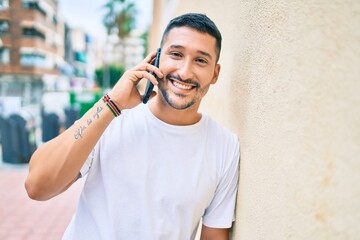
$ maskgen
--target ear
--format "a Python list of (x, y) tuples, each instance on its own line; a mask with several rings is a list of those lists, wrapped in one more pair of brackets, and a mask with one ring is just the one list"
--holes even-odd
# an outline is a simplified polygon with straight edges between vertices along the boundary
[(217, 82), (221, 67), (221, 66), (220, 64), (216, 64), (214, 71), (213, 80), (212, 78), (211, 84), (215, 84)]

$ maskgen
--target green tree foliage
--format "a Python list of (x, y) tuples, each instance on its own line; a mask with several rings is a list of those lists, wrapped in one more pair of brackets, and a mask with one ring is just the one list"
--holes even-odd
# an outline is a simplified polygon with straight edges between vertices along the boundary
[(105, 14), (103, 18), (103, 24), (105, 27), (107, 31), (107, 34), (110, 35), (113, 33), (116, 28), (115, 18), (116, 18), (117, 13), (116, 6), (117, 4), (121, 4), (124, 1), (120, 0), (109, 0), (103, 7), (105, 10)]
[(115, 19), (115, 21), (117, 28), (117, 34), (120, 39), (123, 39), (127, 37), (135, 27), (135, 23), (136, 19), (135, 20), (136, 12), (135, 4), (130, 2), (131, 3), (126, 3), (120, 11)]
[[(125, 68), (122, 66), (109, 65), (107, 67), (109, 75), (110, 83), (110, 87), (112, 88), (120, 78), (123, 74), (125, 72)], [(104, 82), (104, 68), (99, 68), (95, 70), (95, 72), (96, 82), (99, 87), (103, 86)]]
[(148, 44), (149, 32), (149, 28), (147, 28), (146, 31), (141, 34), (140, 38), (144, 40), (143, 44), (144, 50), (145, 48), (143, 55), (144, 59), (147, 56), (148, 52)]
[(104, 25), (107, 30), (107, 34), (110, 35), (116, 33), (121, 40), (127, 37), (135, 27), (136, 17), (137, 12), (135, 4), (130, 0), (109, 0), (103, 7), (105, 10), (105, 14), (103, 20)]
[[(130, 35), (131, 31), (135, 28), (136, 16), (137, 12), (135, 4), (130, 0), (107, 0), (106, 4), (102, 7), (105, 9), (105, 14), (103, 18), (103, 24), (107, 31), (107, 35), (117, 34), (119, 41), (119, 46), (124, 44), (124, 39)], [(95, 73), (97, 80), (97, 84), (101, 87), (107, 88), (109, 87), (113, 87), (116, 82), (123, 73), (123, 67), (120, 67), (121, 71), (117, 72), (118, 67), (105, 65), (103, 69), (98, 69)], [(120, 59), (118, 62), (121, 64), (124, 64), (124, 59)], [(107, 80), (106, 76), (110, 76), (110, 79), (108, 81), (104, 81), (104, 76)]]

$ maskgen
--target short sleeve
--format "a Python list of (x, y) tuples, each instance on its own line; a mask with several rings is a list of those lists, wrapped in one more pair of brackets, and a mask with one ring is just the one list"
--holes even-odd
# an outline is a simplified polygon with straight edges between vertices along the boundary
[(79, 176), (80, 178), (85, 176), (89, 171), (91, 168), (94, 161), (99, 158), (99, 142), (98, 142), (90, 153), (87, 159), (83, 165), (80, 170)]
[(208, 227), (217, 228), (231, 228), (232, 223), (235, 219), (235, 208), (239, 177), (240, 148), (238, 140), (236, 136), (236, 141), (233, 141), (232, 147), (227, 150), (231, 153), (227, 156), (230, 156), (230, 160), (227, 165), (221, 176), (220, 180), (216, 189), (215, 195), (210, 204), (206, 209), (203, 218), (203, 224)]

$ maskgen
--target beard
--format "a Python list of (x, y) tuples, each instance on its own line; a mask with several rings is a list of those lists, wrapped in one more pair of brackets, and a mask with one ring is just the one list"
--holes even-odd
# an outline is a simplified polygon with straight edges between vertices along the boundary
[[(201, 87), (199, 83), (190, 79), (188, 80), (183, 80), (178, 76), (172, 74), (168, 74), (165, 78), (161, 80), (162, 84), (159, 81), (159, 89), (165, 102), (170, 106), (175, 109), (179, 110), (183, 110), (187, 109), (191, 107), (198, 102), (201, 101), (202, 95), (203, 97), (206, 93), (209, 87), (209, 85), (205, 86), (206, 87)], [(191, 91), (195, 91), (195, 95), (188, 95), (172, 92), (170, 88), (166, 87), (165, 86), (166, 82), (168, 84), (172, 84), (172, 81), (168, 79), (175, 79), (181, 82), (194, 85), (194, 89)]]
[[(172, 98), (169, 93), (169, 91), (170, 90), (162, 89), (160, 90), (165, 101), (168, 105), (175, 109), (179, 110), (183, 110), (188, 108), (192, 106), (196, 103), (196, 100), (194, 98), (189, 101), (187, 101), (181, 104), (177, 103), (175, 99), (172, 99)], [(172, 93), (178, 98), (183, 98), (185, 101), (186, 96), (185, 96), (181, 94)]]

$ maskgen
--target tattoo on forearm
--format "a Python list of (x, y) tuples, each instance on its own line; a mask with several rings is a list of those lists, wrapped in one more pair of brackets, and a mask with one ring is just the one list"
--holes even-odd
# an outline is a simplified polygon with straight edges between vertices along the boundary
[(76, 131), (74, 136), (76, 140), (77, 139), (82, 138), (83, 134), (84, 130), (85, 132), (86, 127), (84, 126), (80, 126)]
[[(98, 107), (97, 107), (96, 111), (93, 115), (93, 119), (89, 118), (87, 120), (87, 126), (90, 126), (92, 123), (94, 118), (95, 119), (99, 119), (100, 115), (100, 113), (103, 109), (104, 108), (100, 106)], [(74, 135), (75, 139), (78, 139), (83, 137), (83, 134), (86, 128), (86, 126), (78, 126), (80, 127), (76, 130)]]
[(92, 119), (90, 118), (88, 119), (87, 120), (87, 126), (88, 126), (92, 123)]
[(94, 119), (98, 119), (99, 118), (99, 114), (103, 109), (104, 108), (100, 106), (98, 107), (97, 108), (97, 109), (93, 116)]

